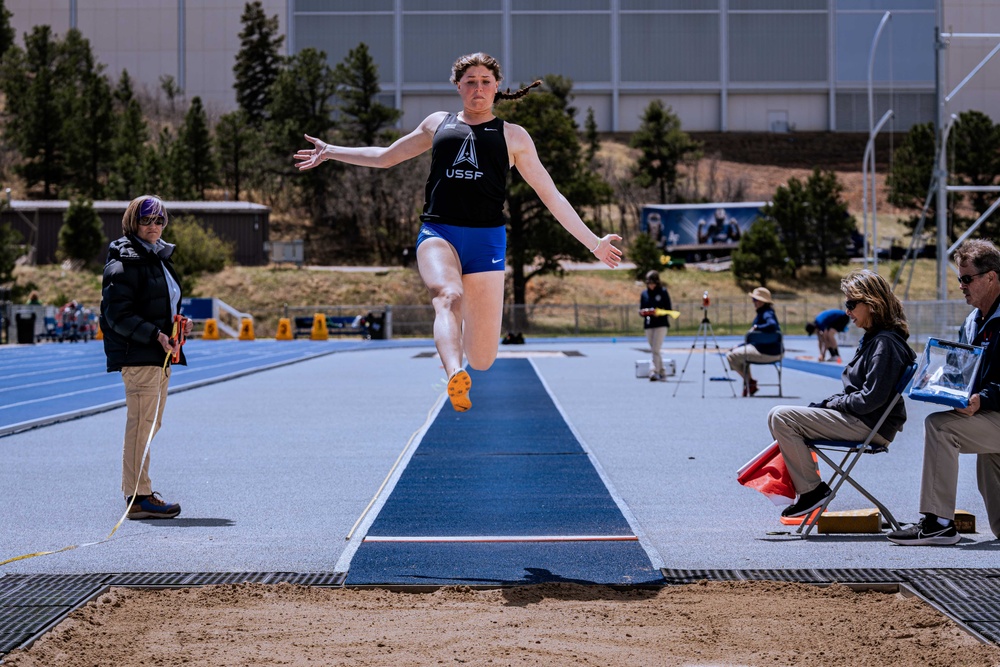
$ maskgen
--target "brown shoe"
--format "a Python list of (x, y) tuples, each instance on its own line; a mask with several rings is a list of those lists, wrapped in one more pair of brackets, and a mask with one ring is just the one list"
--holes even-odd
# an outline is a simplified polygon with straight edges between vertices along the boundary
[(751, 379), (748, 383), (749, 387), (749, 395), (752, 396), (756, 394), (758, 390), (758, 384), (755, 380)]

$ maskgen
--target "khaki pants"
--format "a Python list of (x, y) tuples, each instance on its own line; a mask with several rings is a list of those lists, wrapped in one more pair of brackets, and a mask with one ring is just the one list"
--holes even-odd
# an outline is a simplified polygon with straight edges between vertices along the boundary
[(749, 367), (750, 363), (772, 363), (781, 359), (783, 355), (768, 355), (760, 353), (753, 345), (745, 344), (733, 348), (725, 355), (730, 368), (742, 378), (746, 377), (749, 373)]
[(645, 333), (652, 352), (652, 373), (656, 373), (662, 379), (664, 372), (661, 349), (664, 340), (667, 333), (667, 327), (654, 327), (645, 329)]
[[(778, 442), (781, 453), (796, 491), (800, 495), (815, 489), (821, 481), (817, 465), (805, 443), (805, 439), (843, 440), (863, 442), (872, 430), (858, 418), (836, 410), (793, 406), (775, 406), (768, 415), (768, 424), (773, 436)], [(871, 442), (877, 445), (887, 445), (888, 441), (876, 434)]]
[(143, 463), (142, 457), (148, 440), (155, 436), (161, 425), (171, 370), (169, 366), (165, 371), (158, 366), (123, 367), (121, 373), (126, 395), (126, 428), (123, 448), (122, 471), (122, 492), (127, 497), (133, 495), (148, 495), (152, 493), (151, 482), (148, 474), (150, 454)]
[(925, 419), (925, 442), (920, 500), (920, 513), (931, 513), (946, 519), (954, 519), (958, 483), (959, 453), (976, 453), (978, 487), (984, 501), (993, 535), (1000, 537), (1000, 411), (980, 411), (970, 417), (951, 411), (932, 413)]

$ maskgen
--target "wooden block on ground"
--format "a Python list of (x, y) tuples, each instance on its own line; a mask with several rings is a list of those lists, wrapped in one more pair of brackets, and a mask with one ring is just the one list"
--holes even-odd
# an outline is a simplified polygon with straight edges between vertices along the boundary
[(954, 520), (955, 525), (958, 533), (976, 533), (975, 520), (975, 515), (963, 510), (956, 510)]
[(819, 518), (817, 529), (819, 533), (881, 533), (881, 516), (879, 511), (873, 507), (868, 509), (831, 512), (829, 511), (823, 513)]

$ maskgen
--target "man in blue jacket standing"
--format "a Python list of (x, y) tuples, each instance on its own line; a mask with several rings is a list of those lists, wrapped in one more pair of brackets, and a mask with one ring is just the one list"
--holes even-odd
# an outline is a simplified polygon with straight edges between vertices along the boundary
[(978, 487), (983, 498), (992, 532), (1000, 538), (1000, 312), (1000, 250), (990, 241), (978, 239), (964, 242), (953, 255), (959, 268), (959, 282), (967, 303), (974, 307), (960, 331), (960, 342), (984, 347), (984, 352), (978, 374), (974, 380), (968, 407), (930, 414), (925, 421), (925, 443), (920, 500), (921, 521), (911, 527), (890, 533), (887, 539), (899, 545), (953, 545), (961, 540), (954, 525), (960, 453), (976, 453)]

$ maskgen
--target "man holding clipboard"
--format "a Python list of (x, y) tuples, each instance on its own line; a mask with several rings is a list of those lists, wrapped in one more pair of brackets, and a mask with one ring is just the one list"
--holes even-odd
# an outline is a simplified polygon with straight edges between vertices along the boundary
[(984, 347), (982, 361), (972, 384), (968, 406), (931, 414), (925, 419), (925, 445), (919, 510), (924, 516), (919, 523), (887, 535), (890, 541), (903, 546), (954, 545), (961, 540), (954, 525), (960, 453), (976, 453), (978, 488), (984, 500), (992, 533), (1000, 538), (1000, 311), (1000, 250), (988, 240), (970, 240), (962, 244), (953, 254), (959, 269), (959, 282), (967, 303), (974, 307), (961, 328), (959, 342)]

